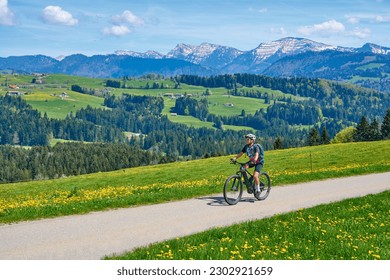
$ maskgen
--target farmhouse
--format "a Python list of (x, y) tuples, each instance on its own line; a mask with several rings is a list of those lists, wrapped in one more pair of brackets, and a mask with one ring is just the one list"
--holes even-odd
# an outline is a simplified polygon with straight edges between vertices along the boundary
[(173, 98), (174, 96), (174, 94), (172, 93), (166, 93), (165, 92), (164, 97), (168, 97)]
[(176, 98), (180, 98), (184, 97), (184, 94), (178, 94), (170, 93), (166, 93), (162, 96), (167, 97), (174, 99)]

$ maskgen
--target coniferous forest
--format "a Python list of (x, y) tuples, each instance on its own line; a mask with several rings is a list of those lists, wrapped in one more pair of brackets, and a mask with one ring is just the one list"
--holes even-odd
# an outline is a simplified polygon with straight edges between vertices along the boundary
[[(0, 164), (3, 168), (0, 172), (0, 182), (10, 182), (63, 177), (103, 171), (116, 170), (123, 168), (237, 153), (243, 144), (243, 135), (250, 131), (224, 130), (224, 125), (243, 126), (250, 127), (258, 135), (260, 143), (267, 149), (293, 147), (316, 144), (325, 144), (345, 127), (356, 126), (355, 141), (390, 139), (390, 96), (380, 92), (318, 79), (287, 79), (273, 78), (257, 75), (236, 74), (212, 77), (178, 76), (174, 78), (178, 86), (182, 83), (210, 88), (217, 87), (225, 87), (228, 94), (253, 98), (262, 98), (270, 103), (266, 110), (260, 109), (253, 114), (243, 114), (235, 116), (221, 116), (210, 113), (206, 99), (197, 99), (186, 96), (177, 99), (172, 111), (180, 115), (190, 115), (201, 120), (214, 123), (214, 128), (196, 128), (172, 122), (162, 113), (164, 102), (163, 97), (137, 96), (125, 93), (120, 96), (105, 94), (104, 105), (107, 109), (99, 109), (89, 106), (69, 115), (63, 120), (49, 118), (28, 105), (22, 97), (0, 96)], [(255, 85), (284, 92), (296, 97), (306, 97), (299, 101), (292, 101), (291, 97), (269, 98), (268, 93), (248, 89)], [(53, 138), (75, 141), (79, 142), (58, 143), (52, 147), (48, 145)], [(305, 125), (308, 129), (297, 128)]]

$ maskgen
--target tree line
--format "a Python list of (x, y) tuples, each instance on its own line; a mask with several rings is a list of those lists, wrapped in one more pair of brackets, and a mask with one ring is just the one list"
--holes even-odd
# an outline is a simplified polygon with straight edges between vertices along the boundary
[(34, 180), (43, 179), (51, 179), (105, 171), (117, 170), (132, 167), (158, 163), (162, 157), (155, 153), (143, 150), (136, 146), (132, 146), (124, 143), (57, 143), (54, 147), (46, 146), (35, 146), (28, 149), (6, 145), (0, 145), (0, 177), (2, 183)]
[(50, 139), (55, 138), (70, 140), (93, 142), (122, 142), (126, 139), (121, 129), (111, 125), (97, 126), (91, 122), (83, 121), (70, 114), (65, 120), (49, 119), (45, 113), (42, 117), (39, 112), (26, 103), (21, 97), (5, 96), (0, 96), (0, 145), (8, 144), (26, 146), (42, 146), (49, 145)]
[[(353, 128), (341, 133), (347, 133), (350, 135), (343, 135), (344, 139), (349, 139), (345, 141), (349, 141), (360, 142), (365, 141), (369, 141), (390, 140), (390, 108), (388, 108), (381, 124), (376, 118), (370, 123), (366, 116), (362, 116), (360, 122)], [(314, 127), (310, 129), (306, 144), (312, 146), (324, 144), (329, 144), (331, 140), (327, 132), (326, 127), (323, 127), (320, 133), (318, 128)]]
[(371, 141), (386, 140), (390, 139), (390, 107), (386, 113), (381, 124), (379, 122), (376, 118), (370, 123), (366, 116), (362, 116), (360, 122), (356, 125), (356, 130), (353, 136), (354, 141), (358, 142), (361, 141)]

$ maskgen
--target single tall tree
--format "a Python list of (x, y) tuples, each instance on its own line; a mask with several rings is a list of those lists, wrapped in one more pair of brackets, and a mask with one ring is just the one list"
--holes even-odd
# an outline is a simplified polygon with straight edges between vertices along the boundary
[(330, 138), (325, 126), (324, 126), (322, 130), (321, 137), (321, 144), (329, 144), (330, 142)]
[(362, 116), (360, 123), (358, 124), (356, 128), (356, 132), (354, 136), (354, 141), (358, 142), (361, 141), (367, 141), (369, 138), (369, 126), (370, 126), (365, 116)]
[(381, 139), (381, 134), (379, 126), (379, 123), (377, 119), (375, 118), (372, 123), (371, 123), (369, 127), (369, 131), (368, 140), (371, 141), (377, 141)]
[(308, 145), (311, 146), (319, 145), (320, 143), (320, 139), (318, 131), (314, 126), (310, 131), (309, 133), (308, 140)]
[(382, 138), (385, 139), (390, 139), (390, 107), (387, 111), (382, 123), (381, 130)]
[(274, 149), (276, 150), (281, 149), (283, 148), (283, 144), (281, 138), (279, 137), (277, 137), (274, 143)]

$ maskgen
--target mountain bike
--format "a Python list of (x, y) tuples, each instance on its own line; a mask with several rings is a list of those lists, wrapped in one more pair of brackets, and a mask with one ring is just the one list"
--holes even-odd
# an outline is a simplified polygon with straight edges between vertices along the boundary
[(259, 175), (260, 188), (260, 192), (255, 192), (255, 183), (253, 177), (253, 173), (250, 173), (247, 168), (245, 168), (246, 163), (232, 161), (231, 164), (239, 164), (240, 166), (237, 172), (226, 179), (223, 190), (224, 200), (230, 205), (234, 205), (238, 203), (241, 199), (243, 192), (244, 184), (247, 189), (247, 193), (255, 195), (253, 196), (258, 200), (265, 200), (268, 196), (270, 192), (271, 188), (271, 183), (269, 175), (265, 172), (261, 171)]

